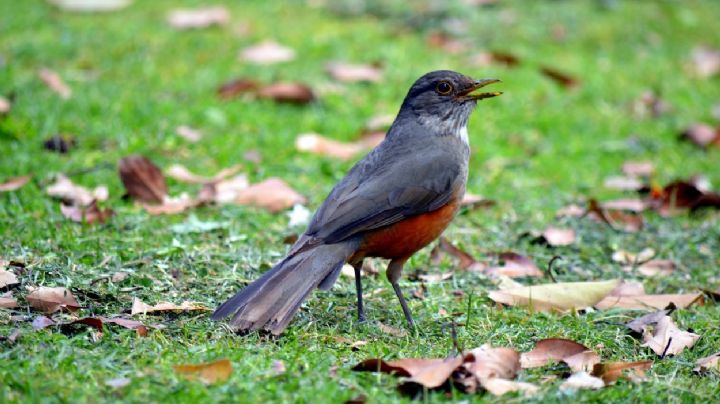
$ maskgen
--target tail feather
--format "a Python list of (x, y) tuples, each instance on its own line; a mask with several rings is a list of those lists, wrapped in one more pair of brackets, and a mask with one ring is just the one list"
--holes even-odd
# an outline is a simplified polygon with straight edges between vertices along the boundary
[(234, 313), (230, 323), (232, 327), (238, 330), (255, 330), (263, 328), (277, 335), (284, 330), (306, 297), (317, 287), (329, 288), (337, 277), (341, 267), (356, 249), (355, 243), (349, 241), (328, 245), (318, 245), (285, 259), (217, 308), (211, 317), (217, 321)]

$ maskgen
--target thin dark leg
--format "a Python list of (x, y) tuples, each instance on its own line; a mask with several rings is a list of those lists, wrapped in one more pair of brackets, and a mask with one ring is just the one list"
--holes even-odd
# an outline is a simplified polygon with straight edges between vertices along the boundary
[(355, 275), (355, 280), (357, 300), (357, 311), (358, 321), (362, 322), (366, 321), (364, 310), (362, 294), (362, 269), (363, 263), (361, 260), (360, 262), (353, 264)]
[(405, 263), (406, 259), (394, 259), (389, 263), (386, 274), (400, 302), (404, 314), (410, 328), (414, 328), (414, 322), (412, 316), (405, 299), (399, 286), (398, 281), (401, 276), (404, 263)]
[(412, 315), (400, 288), (399, 284), (395, 282), (396, 283), (392, 283), (393, 288), (399, 300), (405, 317), (408, 324), (410, 328), (414, 328), (414, 321)]

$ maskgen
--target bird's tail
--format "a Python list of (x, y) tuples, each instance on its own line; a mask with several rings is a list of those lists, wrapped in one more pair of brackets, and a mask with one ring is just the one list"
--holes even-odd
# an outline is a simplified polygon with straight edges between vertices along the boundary
[(265, 329), (278, 336), (285, 329), (304, 299), (315, 288), (329, 289), (335, 281), (343, 265), (356, 249), (355, 243), (348, 241), (332, 244), (315, 246), (286, 258), (224, 303), (216, 309), (212, 316), (214, 320), (222, 319), (234, 313), (230, 325), (239, 331)]

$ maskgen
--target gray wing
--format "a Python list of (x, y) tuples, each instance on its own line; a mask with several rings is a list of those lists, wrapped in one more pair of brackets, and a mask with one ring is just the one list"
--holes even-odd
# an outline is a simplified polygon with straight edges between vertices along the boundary
[(306, 233), (309, 237), (327, 243), (333, 243), (344, 240), (359, 233), (393, 224), (405, 218), (435, 210), (447, 204), (456, 193), (459, 187), (463, 187), (466, 176), (466, 168), (464, 152), (455, 147), (438, 147), (437, 142), (429, 142), (424, 145), (383, 144), (360, 161), (334, 189), (316, 213)]

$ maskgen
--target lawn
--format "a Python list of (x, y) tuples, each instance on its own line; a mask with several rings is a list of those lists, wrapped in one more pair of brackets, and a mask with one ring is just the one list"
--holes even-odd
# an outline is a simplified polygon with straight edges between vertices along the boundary
[[(372, 402), (402, 402), (410, 399), (396, 391), (397, 377), (350, 371), (352, 366), (366, 358), (446, 357), (454, 348), (447, 324), (457, 322), (458, 343), (469, 349), (488, 343), (528, 351), (542, 338), (561, 337), (578, 341), (610, 361), (655, 360), (644, 382), (623, 380), (602, 390), (566, 392), (557, 389), (567, 369), (559, 365), (523, 371), (518, 379), (540, 385), (540, 393), (528, 399), (514, 392), (503, 397), (505, 401), (713, 401), (720, 397), (720, 374), (694, 375), (695, 360), (720, 351), (720, 309), (712, 301), (672, 313), (677, 325), (703, 336), (692, 349), (661, 359), (621, 326), (639, 312), (615, 309), (560, 315), (499, 306), (487, 297), (495, 282), (483, 274), (456, 270), (451, 279), (426, 283), (425, 299), (409, 298), (418, 328), (404, 336), (388, 335), (376, 322), (404, 329), (402, 312), (384, 275), (365, 277), (367, 323), (355, 323), (354, 281), (342, 276), (331, 291), (313, 293), (281, 338), (255, 333), (240, 337), (204, 312), (136, 315), (135, 319), (154, 326), (145, 338), (121, 327), (107, 326), (99, 339), (89, 328), (66, 334), (55, 326), (34, 332), (30, 322), (37, 315), (23, 300), (28, 286), (62, 286), (71, 289), (83, 308), (73, 315), (56, 313), (54, 319), (128, 313), (134, 297), (148, 303), (194, 301), (213, 308), (279, 260), (289, 247), (282, 241), (304, 228), (288, 227), (289, 215), (238, 205), (207, 206), (176, 215), (152, 216), (127, 198), (117, 172), (117, 161), (130, 154), (144, 154), (163, 169), (177, 163), (205, 176), (237, 164), (253, 183), (279, 176), (307, 198), (307, 209), (314, 210), (354, 162), (297, 151), (293, 142), (299, 133), (315, 132), (340, 141), (353, 141), (374, 115), (394, 115), (411, 83), (423, 73), (440, 68), (457, 70), (477, 78), (502, 78), (502, 96), (481, 102), (468, 125), (472, 150), (468, 191), (496, 201), (492, 208), (463, 210), (444, 235), (450, 241), (481, 260), (491, 261), (493, 252), (511, 250), (530, 256), (542, 269), (558, 254), (554, 270), (557, 281), (586, 281), (617, 278), (642, 282), (649, 293), (681, 293), (720, 288), (720, 213), (712, 209), (667, 218), (647, 211), (643, 230), (625, 233), (586, 219), (556, 217), (557, 209), (592, 198), (607, 200), (628, 194), (602, 186), (628, 160), (654, 162), (654, 185), (702, 174), (717, 190), (720, 185), (720, 147), (705, 149), (678, 140), (678, 134), (695, 122), (717, 125), (720, 78), (694, 75), (690, 54), (698, 46), (720, 47), (720, 1), (500, 1), (488, 7), (455, 2), (414, 10), (398, 1), (225, 2), (233, 17), (225, 26), (181, 32), (169, 26), (165, 16), (174, 8), (204, 5), (201, 1), (139, 0), (123, 10), (99, 14), (68, 13), (39, 0), (0, 0), (0, 96), (13, 100), (10, 112), (0, 119), (0, 181), (32, 173), (32, 181), (17, 191), (0, 193), (0, 254), (21, 282), (12, 290), (21, 307), (0, 310), (0, 337), (21, 331), (17, 341), (0, 340), (0, 402), (128, 401), (341, 402), (363, 394)], [(59, 202), (44, 194), (56, 173), (71, 174), (72, 181), (87, 187), (107, 185), (115, 216), (104, 224), (77, 224), (62, 216)], [(290, 105), (243, 97), (224, 102), (215, 95), (218, 85), (241, 76), (263, 81), (302, 81), (316, 90), (319, 100), (307, 105)], [(649, 276), (627, 271), (610, 257), (618, 250), (637, 252), (648, 247), (678, 266), (668, 276)], [(228, 381), (210, 386), (180, 378), (173, 365), (205, 362), (227, 357), (235, 369)], [(331, 60), (382, 64), (383, 79), (374, 83), (336, 83), (324, 70)], [(240, 50), (269, 38), (295, 50), (296, 60), (265, 67), (238, 60)], [(407, 294), (421, 285), (411, 274), (455, 271), (457, 262), (449, 258), (431, 264), (429, 246), (409, 260), (401, 285)], [(549, 248), (523, 235), (551, 224), (575, 229), (578, 240), (572, 246)], [(516, 66), (472, 64), (472, 56), (487, 50), (515, 54), (522, 62)], [(41, 67), (56, 71), (72, 90), (72, 97), (63, 100), (37, 77)], [(650, 90), (671, 107), (657, 117), (638, 112), (638, 100)], [(60, 133), (74, 136), (78, 145), (65, 155), (43, 149), (43, 140)], [(447, 30), (464, 44), (459, 52), (428, 45), (427, 35)], [(453, 390), (427, 394), (428, 401), (493, 400), (489, 393), (469, 395)], [(580, 84), (568, 89), (540, 73), (541, 65), (574, 75)], [(203, 139), (192, 143), (174, 132), (182, 124), (201, 130)], [(170, 193), (194, 192), (197, 187), (169, 180)], [(212, 230), (185, 231), (194, 220), (217, 223)], [(131, 274), (119, 283), (106, 278), (121, 270)], [(107, 380), (129, 378), (129, 385), (114, 389)], [(339, 337), (369, 343), (355, 350)]]

